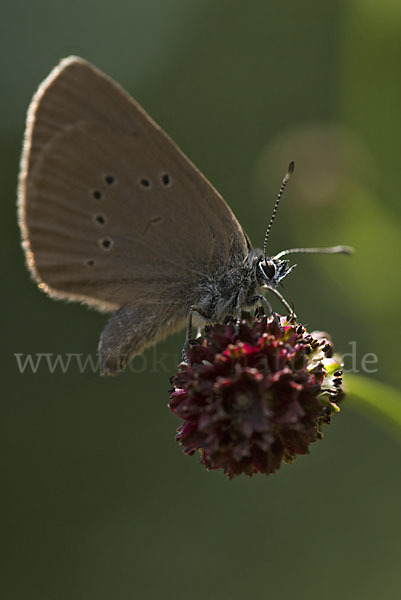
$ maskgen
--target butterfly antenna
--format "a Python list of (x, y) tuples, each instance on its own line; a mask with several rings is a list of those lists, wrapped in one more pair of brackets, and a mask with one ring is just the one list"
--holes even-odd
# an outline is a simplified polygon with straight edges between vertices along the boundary
[(343, 245), (338, 245), (338, 246), (318, 248), (295, 248), (284, 250), (275, 255), (273, 259), (280, 259), (284, 256), (291, 254), (298, 254), (302, 253), (315, 254), (343, 254), (350, 255), (354, 253), (354, 249), (352, 247)]
[(282, 182), (274, 207), (272, 215), (265, 234), (263, 249), (265, 261), (266, 261), (266, 256), (267, 244), (270, 233), (271, 228), (274, 221), (280, 200), (282, 196), (287, 183), (291, 176), (294, 171), (294, 161), (291, 161), (288, 168), (287, 172)]

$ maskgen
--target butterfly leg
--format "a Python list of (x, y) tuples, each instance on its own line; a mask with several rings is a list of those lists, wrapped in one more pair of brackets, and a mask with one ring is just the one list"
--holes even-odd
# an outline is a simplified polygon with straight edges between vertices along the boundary
[(292, 306), (291, 306), (280, 292), (276, 289), (272, 287), (267, 286), (266, 289), (267, 289), (276, 295), (280, 300), (288, 312), (289, 315), (296, 317), (295, 313)]
[(239, 328), (241, 323), (242, 313), (242, 308), (244, 296), (244, 292), (243, 288), (241, 288), (238, 294), (236, 305), (236, 322), (235, 326), (237, 335), (239, 332)]
[(251, 301), (255, 302), (258, 300), (267, 308), (268, 312), (273, 318), (276, 322), (281, 332), (282, 333), (283, 333), (283, 329), (280, 321), (277, 314), (276, 314), (268, 300), (264, 296), (260, 294), (253, 297)]
[[(188, 353), (190, 342), (192, 334), (192, 330), (193, 312), (197, 312), (201, 314), (198, 308), (194, 305), (189, 308), (187, 327), (186, 336), (184, 344), (182, 351), (182, 357), (183, 361), (188, 362)], [(199, 334), (199, 327), (198, 332)]]

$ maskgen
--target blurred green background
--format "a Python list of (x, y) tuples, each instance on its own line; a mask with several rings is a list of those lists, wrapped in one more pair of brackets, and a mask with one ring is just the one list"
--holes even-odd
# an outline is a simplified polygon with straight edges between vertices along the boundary
[(35, 89), (61, 57), (74, 53), (90, 60), (127, 88), (224, 195), (256, 246), (261, 244), (276, 192), (290, 159), (296, 161), (296, 169), (270, 238), (272, 251), (297, 245), (351, 244), (358, 250), (354, 257), (301, 257), (287, 287), (303, 322), (311, 328), (331, 331), (338, 351), (351, 352), (350, 342), (356, 341), (358, 369), (366, 352), (378, 355), (377, 372), (366, 376), (398, 387), (399, 369), (400, 244), (401, 68), (401, 4), (395, 0), (290, 1), (95, 0), (3, 0), (0, 9), (2, 219), (2, 346), (4, 351), (1, 432), (2, 597), (8, 600), (33, 599), (221, 599), (260, 598), (393, 599), (400, 595), (400, 447), (395, 435), (348, 401), (311, 454), (269, 478), (226, 480), (221, 473), (207, 473), (195, 458), (184, 457), (173, 439), (177, 420), (167, 407), (168, 380), (183, 342), (180, 333), (134, 361), (134, 371), (110, 381), (72, 368), (66, 375), (41, 368), (36, 374), (19, 372), (13, 353), (94, 353), (106, 317), (76, 305), (51, 301), (36, 289), (25, 268), (15, 216), (16, 183), (26, 108)]

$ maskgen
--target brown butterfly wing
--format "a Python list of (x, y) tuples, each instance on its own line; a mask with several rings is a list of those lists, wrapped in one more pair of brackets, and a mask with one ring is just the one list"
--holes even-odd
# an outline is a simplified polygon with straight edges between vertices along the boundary
[(43, 289), (53, 295), (82, 301), (103, 309), (114, 309), (128, 303), (150, 304), (161, 301), (176, 304), (185, 312), (192, 301), (191, 297), (203, 279), (245, 258), (247, 253), (246, 239), (236, 218), (219, 194), (166, 135), (118, 85), (82, 59), (72, 57), (61, 62), (38, 90), (29, 110), (19, 189), (19, 216), (28, 265)]

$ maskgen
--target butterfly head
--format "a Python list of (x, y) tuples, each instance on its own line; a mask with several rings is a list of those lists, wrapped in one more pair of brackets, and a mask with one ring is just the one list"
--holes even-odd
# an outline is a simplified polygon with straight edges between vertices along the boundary
[(282, 260), (272, 257), (274, 258), (261, 258), (258, 263), (257, 270), (257, 277), (260, 285), (267, 285), (271, 287), (277, 287), (280, 282), (297, 266), (295, 265), (289, 266), (289, 260)]

